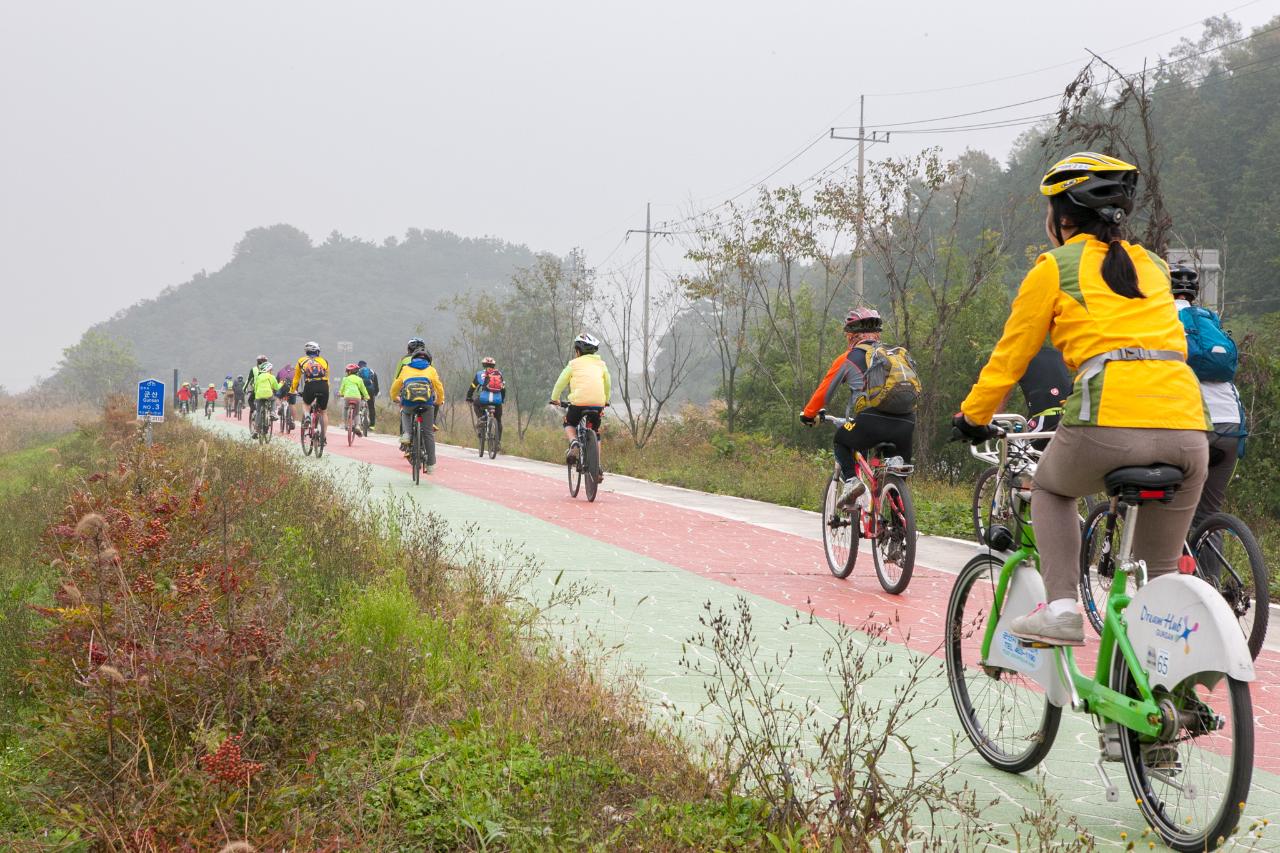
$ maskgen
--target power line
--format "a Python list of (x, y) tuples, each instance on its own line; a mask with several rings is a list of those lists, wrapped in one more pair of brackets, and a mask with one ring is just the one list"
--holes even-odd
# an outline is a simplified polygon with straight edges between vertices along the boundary
[[(919, 90), (869, 94), (868, 97), (904, 97), (962, 90), (1025, 77), (1078, 64), (1080, 60), (1069, 60), (1060, 63), (1022, 72), (970, 83)], [(1193, 22), (1132, 42), (1109, 49), (1104, 53), (1109, 54), (1152, 41), (1204, 23), (1203, 17)], [(1241, 9), (1257, 4), (1260, 0), (1251, 0), (1219, 13), (1219, 16), (1228, 15)], [(854, 105), (850, 103), (839, 115), (846, 113)]]
[[(876, 124), (868, 127), (876, 129), (886, 129), (899, 128), (988, 114), (1044, 101), (1062, 98), (1062, 91), (1052, 94), (995, 107), (961, 113), (902, 122)], [(1168, 67), (1192, 60), (1227, 48), (1275, 31), (1280, 30), (1280, 24), (1273, 26), (1187, 56), (1172, 60), (1162, 61), (1160, 67)], [(1130, 72), (1122, 76), (1126, 77), (1138, 72)], [(1111, 78), (1105, 86), (1115, 79)], [(1243, 67), (1253, 63), (1246, 63)]]

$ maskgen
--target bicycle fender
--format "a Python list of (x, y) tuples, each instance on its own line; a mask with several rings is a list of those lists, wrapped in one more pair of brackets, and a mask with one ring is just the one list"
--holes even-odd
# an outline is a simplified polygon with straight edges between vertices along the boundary
[(1222, 673), (1244, 682), (1255, 681), (1256, 675), (1246, 640), (1232, 611), (1216, 589), (1202, 579), (1193, 576), (1173, 573), (1154, 578), (1137, 592), (1124, 612), (1128, 625), (1129, 640), (1138, 658), (1147, 668), (1151, 685), (1170, 689), (1190, 677), (1203, 674), (1202, 682), (1213, 688)]
[(1010, 581), (992, 643), (988, 660), (991, 664), (1024, 673), (1043, 688), (1051, 703), (1059, 707), (1069, 706), (1071, 701), (1070, 691), (1064, 683), (1052, 649), (1026, 647), (1008, 630), (1008, 625), (1013, 619), (1031, 612), (1045, 600), (1045, 589), (1041, 575), (1032, 565), (1025, 563), (1016, 567)]

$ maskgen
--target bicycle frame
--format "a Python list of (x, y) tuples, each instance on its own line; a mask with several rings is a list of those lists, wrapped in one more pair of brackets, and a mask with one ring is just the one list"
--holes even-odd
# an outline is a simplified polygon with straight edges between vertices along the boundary
[[(855, 473), (867, 486), (870, 503), (869, 507), (863, 515), (865, 520), (862, 533), (863, 538), (873, 539), (878, 536), (882, 522), (883, 474), (888, 472), (883, 459), (879, 452), (873, 451), (869, 459), (860, 452), (855, 451)], [(823, 422), (830, 423), (839, 428), (851, 419), (829, 415), (823, 410), (818, 414)], [(839, 475), (839, 466), (836, 462), (836, 470)]]
[[(1157, 736), (1161, 730), (1161, 712), (1154, 699), (1146, 670), (1141, 666), (1129, 640), (1123, 612), (1132, 600), (1121, 585), (1113, 585), (1107, 602), (1096, 670), (1092, 678), (1079, 670), (1071, 647), (1056, 647), (1052, 650), (1060, 677), (1066, 676), (1073, 706), (1151, 737)], [(1032, 560), (1039, 569), (1039, 557), (1033, 541), (1025, 537), (1021, 546), (1003, 564), (995, 592), (994, 605), (988, 619), (981, 649), (983, 661), (989, 660), (1006, 597), (1016, 568)], [(1117, 647), (1129, 669), (1141, 698), (1133, 699), (1110, 688), (1112, 663)], [(1127, 579), (1127, 568), (1117, 568), (1117, 575)], [(1027, 532), (1030, 528), (1023, 524), (1022, 529)]]

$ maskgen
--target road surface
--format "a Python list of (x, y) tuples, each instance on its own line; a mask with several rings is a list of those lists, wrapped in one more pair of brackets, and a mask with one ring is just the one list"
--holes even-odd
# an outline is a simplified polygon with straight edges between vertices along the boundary
[[(468, 524), (491, 542), (512, 542), (540, 563), (532, 594), (547, 593), (556, 578), (584, 581), (592, 589), (561, 629), (569, 640), (612, 651), (610, 664), (637, 676), (660, 711), (712, 726), (718, 722), (704, 708), (703, 678), (679, 666), (708, 603), (729, 612), (740, 595), (749, 603), (762, 654), (795, 652), (781, 677), (787, 694), (798, 701), (835, 702), (820, 659), (831, 639), (818, 627), (795, 626), (795, 613), (812, 611), (829, 629), (836, 619), (855, 626), (871, 621), (890, 622), (890, 646), (901, 665), (861, 685), (867, 699), (890, 698), (910, 660), (937, 653), (951, 576), (976, 552), (972, 544), (922, 536), (913, 581), (903, 596), (882, 593), (867, 553), (862, 555), (848, 580), (836, 580), (826, 568), (817, 513), (608, 475), (595, 504), (569, 497), (563, 467), (518, 458), (478, 459), (474, 450), (441, 446), (436, 472), (414, 488), (394, 437), (372, 436), (349, 447), (337, 433), (317, 465), (340, 477), (363, 478), (378, 492), (411, 497), (458, 529)], [(906, 729), (917, 759), (934, 768), (956, 763), (961, 778), (977, 789), (979, 801), (999, 800), (984, 816), (1001, 823), (1020, 823), (1024, 807), (1038, 809), (1034, 773), (1020, 777), (997, 772), (971, 751), (958, 722), (939, 661), (932, 661), (934, 676), (914, 700), (927, 708)], [(1105, 846), (1121, 847), (1121, 831), (1133, 839), (1146, 827), (1127, 790), (1122, 764), (1107, 765), (1122, 794), (1118, 803), (1107, 803), (1093, 766), (1098, 754), (1096, 733), (1087, 718), (1068, 712), (1044, 769), (1046, 789)], [(1280, 656), (1274, 646), (1263, 651), (1253, 692), (1257, 738), (1253, 791), (1245, 816), (1280, 818)], [(216, 418), (210, 423), (217, 429), (245, 436), (244, 425)], [(1274, 826), (1258, 848), (1280, 850), (1280, 832)], [(298, 442), (274, 439), (300, 454)]]

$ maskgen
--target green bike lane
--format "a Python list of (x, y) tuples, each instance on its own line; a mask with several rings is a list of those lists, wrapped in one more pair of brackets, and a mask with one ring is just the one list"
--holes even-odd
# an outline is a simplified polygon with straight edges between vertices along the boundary
[[(565, 642), (608, 651), (609, 666), (640, 680), (656, 712), (715, 728), (715, 712), (705, 710), (704, 677), (681, 667), (682, 657), (707, 655), (688, 642), (700, 631), (706, 603), (730, 613), (739, 595), (748, 603), (761, 660), (788, 662), (778, 676), (783, 698), (821, 710), (837, 706), (837, 691), (821, 662), (837, 620), (856, 627), (869, 621), (890, 623), (890, 666), (857, 686), (866, 702), (890, 701), (911, 669), (923, 658), (928, 677), (911, 701), (921, 709), (903, 732), (923, 773), (954, 765), (956, 784), (967, 781), (982, 802), (997, 801), (983, 815), (1000, 824), (1020, 823), (1024, 807), (1039, 809), (1035, 773), (1017, 777), (994, 770), (973, 752), (957, 720), (936, 648), (953, 574), (919, 566), (908, 591), (898, 598), (881, 593), (865, 552), (848, 581), (831, 578), (815, 536), (799, 535), (799, 524), (818, 526), (814, 514), (609, 476), (595, 505), (568, 496), (562, 468), (519, 460), (478, 460), (473, 452), (443, 447), (437, 471), (415, 488), (392, 441), (375, 436), (351, 446), (334, 443), (317, 465), (348, 481), (366, 483), (377, 494), (411, 498), (461, 532), (465, 529), (498, 551), (508, 542), (537, 561), (528, 592), (533, 600), (546, 599), (557, 582), (582, 581), (590, 590), (555, 626)], [(1098, 739), (1088, 717), (1066, 712), (1054, 749), (1043, 766), (1045, 788), (1104, 845), (1121, 847), (1120, 832), (1136, 837), (1145, 826), (1128, 790), (1121, 764), (1108, 764), (1108, 771), (1121, 793), (1118, 803), (1107, 803), (1095, 769)], [(1246, 817), (1280, 818), (1280, 735), (1275, 729), (1277, 655), (1267, 651), (1253, 691), (1259, 726), (1258, 761)], [(919, 562), (929, 557), (956, 570), (974, 549), (925, 540)], [(795, 616), (812, 610), (821, 624), (811, 627)], [(1272, 832), (1261, 849), (1280, 849), (1280, 835)], [(908, 756), (900, 752), (890, 766), (905, 773)], [(243, 436), (236, 424), (211, 423)]]

